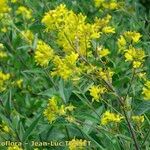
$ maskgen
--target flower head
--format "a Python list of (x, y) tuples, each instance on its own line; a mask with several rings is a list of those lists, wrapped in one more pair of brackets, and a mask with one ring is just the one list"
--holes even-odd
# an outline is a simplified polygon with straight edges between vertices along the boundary
[(41, 40), (39, 40), (37, 44), (37, 47), (35, 53), (35, 60), (37, 64), (43, 67), (49, 66), (48, 65), (48, 64), (52, 59), (54, 55), (53, 49), (51, 47)]
[(99, 102), (100, 99), (102, 94), (104, 94), (106, 92), (106, 88), (94, 85), (90, 87), (89, 92), (90, 90), (90, 94), (93, 98), (92, 97), (92, 101), (96, 100), (95, 101)]
[(120, 123), (124, 117), (120, 115), (113, 113), (109, 112), (111, 111), (106, 111), (103, 115), (101, 119), (101, 123), (102, 125), (106, 125), (112, 122), (113, 123)]

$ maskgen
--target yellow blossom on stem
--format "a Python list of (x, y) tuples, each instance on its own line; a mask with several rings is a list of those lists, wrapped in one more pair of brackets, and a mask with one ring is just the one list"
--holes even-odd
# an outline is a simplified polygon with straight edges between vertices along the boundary
[(69, 150), (82, 150), (86, 149), (87, 143), (87, 141), (86, 140), (78, 139), (74, 139), (76, 138), (72, 139), (72, 140), (68, 142)]
[(144, 116), (142, 115), (140, 116), (132, 116), (132, 119), (135, 124), (140, 125), (144, 122)]
[(13, 146), (10, 146), (6, 149), (9, 150), (24, 150), (17, 145)]
[(53, 49), (51, 47), (41, 40), (40, 39), (37, 43), (37, 47), (35, 51), (35, 56), (34, 57), (37, 64), (43, 67), (49, 66), (48, 65), (51, 59), (52, 60), (54, 56), (54, 54)]
[(57, 44), (59, 44), (67, 54), (73, 51), (78, 53), (81, 55), (85, 55), (87, 54), (87, 50), (91, 47), (91, 40), (96, 39), (100, 37), (100, 33), (98, 25), (94, 23), (94, 24), (87, 23), (86, 20), (86, 16), (80, 13), (79, 14), (75, 14), (72, 10), (68, 10), (65, 5), (62, 4), (56, 7), (56, 9), (52, 10), (51, 10), (45, 14), (42, 20), (42, 23), (46, 26), (46, 30), (47, 32), (52, 31), (57, 31)]
[(31, 44), (34, 38), (34, 36), (32, 32), (33, 31), (27, 30), (23, 31), (21, 33), (22, 38), (26, 40), (25, 41), (29, 42)]
[(112, 17), (111, 15), (107, 14), (106, 17), (102, 18), (100, 18), (96, 17), (95, 20), (94, 25), (95, 23), (96, 28), (100, 29), (99, 30), (107, 26), (109, 23)]
[(146, 57), (144, 50), (134, 48), (133, 46), (130, 46), (129, 49), (127, 49), (124, 55), (126, 59), (126, 61), (134, 62), (133, 63), (133, 68), (138, 68), (142, 66), (142, 64), (144, 61), (145, 55)]
[(16, 3), (21, 0), (11, 0), (11, 3)]
[(2, 124), (0, 124), (0, 128), (3, 132), (8, 133), (10, 132), (10, 129), (6, 123), (2, 122)]
[(29, 9), (23, 6), (19, 6), (17, 10), (16, 9), (16, 14), (21, 15), (22, 15), (24, 19), (28, 19), (27, 20), (32, 18), (32, 11)]
[(107, 49), (106, 48), (99, 50), (98, 48), (98, 54), (101, 56), (99, 57), (104, 57), (110, 54), (110, 51)]
[(124, 37), (124, 36), (121, 35), (117, 42), (117, 43), (119, 50), (120, 51), (124, 50), (126, 45), (126, 41)]
[(8, 5), (8, 0), (0, 0), (0, 13), (6, 13), (10, 11), (10, 9)]
[(115, 28), (110, 26), (107, 26), (103, 28), (102, 31), (103, 33), (107, 34), (111, 33), (115, 33)]
[(126, 31), (125, 33), (124, 31), (124, 37), (125, 35), (126, 39), (132, 40), (133, 42), (138, 43), (140, 39), (142, 36), (140, 33), (133, 31), (134, 32), (130, 31)]
[(93, 98), (92, 97), (92, 101), (96, 100), (95, 101), (99, 102), (100, 99), (102, 94), (104, 94), (106, 92), (106, 88), (94, 85), (90, 87), (89, 92), (90, 90), (90, 94)]
[(112, 77), (114, 74), (114, 72), (109, 68), (105, 69), (101, 68), (98, 68), (98, 73), (100, 74), (97, 74), (101, 77), (100, 78), (106, 81), (112, 82)]
[(7, 53), (4, 51), (4, 46), (1, 42), (0, 44), (0, 58), (4, 58), (7, 57)]
[(6, 58), (7, 57), (7, 53), (3, 51), (0, 50), (0, 58)]
[(150, 81), (146, 81), (146, 83), (144, 85), (142, 93), (144, 96), (145, 101), (146, 100), (150, 100)]
[(137, 68), (141, 67), (142, 63), (139, 61), (133, 61), (133, 68)]
[(50, 123), (51, 123), (57, 119), (59, 113), (59, 109), (56, 97), (51, 97), (53, 98), (49, 99), (49, 103), (47, 104), (47, 108), (45, 109), (43, 113), (45, 117), (46, 117), (49, 122)]
[(6, 73), (8, 74), (6, 74), (1, 71), (0, 72), (0, 92), (4, 91), (6, 89), (5, 82), (10, 79), (10, 74)]
[(120, 7), (120, 3), (114, 0), (113, 1), (111, 0), (105, 1), (107, 0), (94, 0), (95, 4), (95, 6), (99, 8), (106, 9), (114, 10), (119, 8)]
[(59, 105), (58, 102), (58, 98), (54, 96), (51, 98), (50, 98), (46, 108), (45, 109), (43, 113), (43, 114), (45, 117), (46, 119), (47, 117), (48, 122), (51, 123), (56, 120), (59, 116), (64, 116), (69, 115), (66, 113), (73, 111), (75, 107), (72, 105), (67, 106), (63, 105)]
[(19, 86), (17, 87), (21, 89), (23, 85), (23, 79), (20, 79), (16, 81), (16, 85)]
[(77, 61), (78, 57), (78, 54), (73, 52), (71, 54), (67, 55), (66, 56), (66, 57), (61, 59), (59, 56), (55, 56), (53, 60), (53, 62), (55, 66), (52, 72), (51, 73), (52, 76), (56, 76), (56, 75), (61, 77), (65, 80), (69, 78), (76, 73), (77, 75), (78, 73), (78, 68), (76, 66)]
[(112, 113), (110, 111), (106, 111), (103, 115), (101, 119), (101, 123), (102, 125), (106, 125), (110, 123), (120, 123), (124, 117), (118, 114)]

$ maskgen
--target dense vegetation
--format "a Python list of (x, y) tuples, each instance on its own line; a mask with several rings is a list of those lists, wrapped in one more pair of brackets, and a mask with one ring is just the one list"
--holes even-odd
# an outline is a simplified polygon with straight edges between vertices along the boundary
[(113, 0), (11, 0), (0, 0), (0, 104), (0, 149), (17, 150), (41, 150), (45, 149), (56, 150), (121, 150), (148, 150), (150, 147), (150, 141), (149, 137), (150, 129), (150, 100), (150, 20), (148, 2), (145, 1)]

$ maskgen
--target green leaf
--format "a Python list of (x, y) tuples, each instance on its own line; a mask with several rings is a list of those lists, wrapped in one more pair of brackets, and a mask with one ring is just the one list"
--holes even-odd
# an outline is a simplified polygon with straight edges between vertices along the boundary
[(41, 115), (35, 119), (30, 126), (26, 131), (24, 135), (23, 136), (23, 141), (26, 141), (27, 139), (30, 135), (37, 125), (42, 115)]

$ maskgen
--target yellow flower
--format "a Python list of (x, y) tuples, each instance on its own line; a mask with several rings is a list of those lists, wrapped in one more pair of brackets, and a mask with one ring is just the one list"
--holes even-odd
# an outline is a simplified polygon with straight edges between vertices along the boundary
[(100, 98), (101, 98), (101, 94), (104, 94), (106, 92), (106, 88), (98, 86), (93, 85), (93, 86), (90, 87), (89, 92), (90, 90), (90, 94), (93, 98), (92, 97), (92, 101), (96, 100), (95, 101), (99, 102)]
[(21, 89), (23, 84), (23, 79), (20, 79), (16, 81), (16, 85)]
[(106, 1), (104, 0), (94, 0), (96, 8), (97, 7), (103, 6), (101, 5)]
[(109, 50), (104, 48), (104, 49), (99, 50), (98, 48), (98, 52), (100, 56), (100, 57), (104, 57), (110, 54), (110, 51)]
[(146, 80), (146, 72), (141, 72), (137, 74), (139, 78), (144, 79), (142, 80)]
[(40, 39), (37, 43), (37, 47), (35, 52), (35, 56), (34, 57), (37, 64), (43, 67), (49, 66), (48, 65), (51, 59), (52, 60), (54, 56), (54, 54), (53, 49), (48, 45), (41, 40)]
[(78, 58), (78, 54), (77, 54), (73, 52), (71, 54), (67, 55), (66, 56), (66, 57), (62, 59), (58, 56), (55, 56), (53, 60), (53, 62), (55, 66), (52, 72), (51, 73), (52, 76), (56, 76), (56, 75), (61, 77), (65, 80), (69, 78), (76, 73), (77, 76), (78, 72), (78, 68), (76, 67), (76, 63)]
[(8, 79), (9, 81), (10, 75), (11, 74), (6, 74), (1, 71), (0, 72), (0, 92), (4, 91), (6, 88), (5, 83)]
[(67, 11), (66, 5), (62, 4), (56, 7), (56, 9), (52, 10), (51, 10), (45, 14), (42, 20), (42, 23), (46, 25), (47, 29), (47, 31), (50, 30), (55, 30), (63, 27), (64, 25), (65, 18), (66, 18), (68, 14), (68, 9)]
[(65, 111), (73, 111), (76, 107), (71, 104), (70, 105), (65, 107)]
[(145, 101), (146, 100), (150, 100), (150, 81), (145, 81), (147, 82), (143, 85), (146, 87), (143, 87), (142, 95), (143, 93), (144, 96)]
[(29, 9), (23, 6), (21, 6), (19, 7), (18, 8), (16, 11), (16, 14), (21, 15), (22, 15), (24, 19), (28, 19), (27, 20), (32, 18), (32, 11)]
[(133, 61), (133, 68), (137, 68), (141, 67), (142, 63), (139, 61)]
[(114, 72), (109, 68), (105, 69), (99, 68), (98, 71), (99, 74), (97, 74), (101, 77), (100, 78), (106, 81), (112, 82), (112, 77), (114, 74)]
[(133, 48), (135, 47), (130, 46), (128, 50), (126, 50), (125, 55), (124, 55), (126, 59), (126, 61), (131, 61), (132, 62), (133, 60), (133, 68), (138, 68), (142, 66), (142, 62), (143, 62), (145, 57), (145, 53), (144, 50), (138, 49)]
[(76, 64), (76, 62), (79, 56), (77, 53), (71, 52), (71, 54), (66, 56), (64, 61), (66, 62), (64, 63), (71, 65), (71, 66)]
[(34, 37), (33, 33), (29, 30), (24, 30), (26, 31), (22, 31), (21, 34), (22, 38), (24, 39), (31, 44), (34, 38)]
[(74, 139), (76, 138), (72, 139), (72, 140), (68, 142), (69, 150), (85, 150), (86, 149), (87, 141), (86, 140), (78, 139)]
[(59, 111), (59, 108), (57, 103), (57, 99), (54, 97), (53, 96), (50, 100), (49, 98), (49, 102), (46, 109), (45, 109), (43, 113), (45, 117), (46, 117), (49, 122), (50, 123), (51, 123), (57, 119)]
[(7, 3), (9, 1), (5, 0), (0, 0), (0, 13), (6, 13), (10, 11), (10, 9)]
[(75, 123), (76, 125), (76, 119), (72, 116), (68, 115), (70, 116), (68, 116), (65, 118), (67, 121), (71, 123)]
[(1, 32), (6, 33), (8, 31), (7, 27), (3, 27), (1, 30)]
[(0, 44), (0, 50), (3, 50), (4, 48), (4, 46), (1, 42)]
[(124, 37), (124, 36), (121, 35), (117, 42), (117, 43), (119, 50), (120, 51), (124, 50), (126, 45), (126, 41)]
[(109, 0), (111, 1), (101, 0), (94, 0), (95, 4), (95, 6), (99, 8), (106, 9), (114, 10), (119, 8), (120, 4), (120, 3), (114, 0), (113, 1)]
[(11, 0), (11, 3), (16, 3), (21, 0)]
[(115, 28), (114, 28), (110, 26), (107, 26), (103, 28), (102, 31), (103, 33), (107, 34), (111, 33), (115, 33)]
[(2, 122), (2, 124), (0, 124), (0, 128), (3, 132), (8, 133), (10, 132), (10, 128), (8, 127), (6, 123)]
[(97, 18), (96, 16), (95, 21), (95, 23), (94, 23), (96, 27), (96, 28), (101, 29), (107, 26), (109, 23), (112, 17), (111, 15), (107, 14), (106, 17), (102, 18)]
[(142, 36), (140, 33), (133, 31), (134, 32), (130, 31), (126, 31), (125, 33), (124, 31), (124, 36), (128, 39), (134, 41), (132, 42), (138, 43), (140, 39)]
[(144, 122), (144, 116), (143, 115), (141, 116), (132, 116), (132, 119), (135, 124), (140, 125)]
[(106, 125), (112, 122), (113, 123), (120, 123), (124, 117), (120, 115), (113, 113), (109, 112), (111, 111), (106, 111), (103, 115), (101, 119), (101, 123), (102, 125)]
[(23, 150), (23, 149), (16, 145), (14, 146), (10, 146), (6, 149), (9, 150)]
[(7, 53), (3, 51), (0, 50), (0, 58), (6, 58), (7, 57)]
[(115, 2), (105, 2), (103, 5), (104, 8), (112, 10), (119, 8), (119, 3)]
[(46, 119), (47, 117), (48, 122), (51, 123), (56, 120), (59, 116), (64, 116), (69, 115), (66, 113), (73, 111), (75, 107), (71, 105), (67, 106), (63, 105), (58, 105), (58, 100), (57, 98), (53, 96), (54, 97), (50, 98), (46, 108), (45, 109), (43, 113), (43, 114), (45, 117)]
[(51, 10), (45, 14), (42, 20), (42, 22), (46, 27), (46, 31), (57, 31), (58, 33), (57, 40), (57, 44), (59, 44), (67, 54), (73, 51), (79, 53), (79, 55), (85, 55), (87, 54), (87, 50), (91, 47), (91, 40), (96, 39), (100, 37), (100, 34), (99, 29), (97, 24), (91, 24), (86, 22), (86, 16), (80, 13), (81, 14), (76, 14), (72, 11), (67, 9), (65, 5), (58, 5), (55, 10)]

